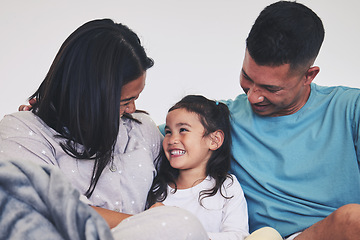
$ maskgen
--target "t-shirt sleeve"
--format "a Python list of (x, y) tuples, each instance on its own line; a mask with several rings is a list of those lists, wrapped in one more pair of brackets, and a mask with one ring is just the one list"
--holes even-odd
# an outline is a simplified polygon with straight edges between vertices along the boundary
[(353, 123), (354, 139), (354, 143), (356, 150), (357, 159), (360, 166), (360, 96), (359, 94), (355, 103), (355, 107)]
[(21, 118), (17, 118), (16, 115), (7, 115), (1, 120), (0, 125), (0, 159), (14, 159), (30, 161), (34, 162), (38, 164), (47, 164), (58, 165), (55, 156), (55, 150), (51, 143), (46, 139), (38, 128), (30, 122), (23, 121)]
[(233, 179), (233, 183), (228, 179), (223, 186), (225, 189), (227, 196), (232, 197), (227, 200), (223, 210), (223, 215), (222, 220), (221, 229), (219, 233), (208, 233), (211, 240), (220, 240), (245, 239), (249, 235), (248, 216), (247, 204), (244, 195), (243, 191), (236, 177), (232, 175)]
[(162, 124), (158, 126), (159, 129), (162, 135), (165, 136), (165, 124)]

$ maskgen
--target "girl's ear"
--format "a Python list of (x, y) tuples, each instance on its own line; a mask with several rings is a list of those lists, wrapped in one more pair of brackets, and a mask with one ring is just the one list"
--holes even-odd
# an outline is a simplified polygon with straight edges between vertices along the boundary
[(216, 131), (210, 134), (210, 150), (218, 150), (216, 149), (220, 148), (224, 141), (224, 135), (223, 131), (219, 130)]

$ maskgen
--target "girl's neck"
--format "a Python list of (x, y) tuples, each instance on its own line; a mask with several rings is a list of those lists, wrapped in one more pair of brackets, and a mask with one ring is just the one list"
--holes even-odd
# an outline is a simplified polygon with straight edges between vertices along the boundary
[[(180, 173), (176, 181), (177, 189), (187, 189), (195, 186), (202, 182), (206, 177), (206, 176), (205, 172), (197, 172), (186, 170), (180, 170)], [(169, 185), (172, 187), (175, 187), (171, 185)]]

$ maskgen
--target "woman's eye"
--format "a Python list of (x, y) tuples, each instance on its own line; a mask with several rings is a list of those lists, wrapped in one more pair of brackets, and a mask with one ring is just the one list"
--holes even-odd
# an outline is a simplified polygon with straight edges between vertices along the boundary
[(120, 106), (126, 106), (130, 104), (130, 102), (126, 102), (128, 103), (121, 104)]

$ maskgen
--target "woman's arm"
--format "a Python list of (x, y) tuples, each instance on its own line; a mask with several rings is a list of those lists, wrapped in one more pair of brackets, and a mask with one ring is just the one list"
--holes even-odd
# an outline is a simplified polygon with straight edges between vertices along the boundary
[(99, 207), (92, 206), (92, 207), (97, 213), (103, 217), (108, 224), (110, 228), (114, 228), (115, 227), (123, 220), (133, 215), (117, 212), (106, 209)]
[[(108, 224), (110, 228), (113, 228), (117, 226), (120, 222), (129, 217), (133, 215), (113, 211), (99, 207), (91, 206), (97, 213), (103, 217)], [(165, 205), (159, 202), (157, 203), (156, 203), (149, 208), (152, 208), (162, 206), (164, 206)]]

